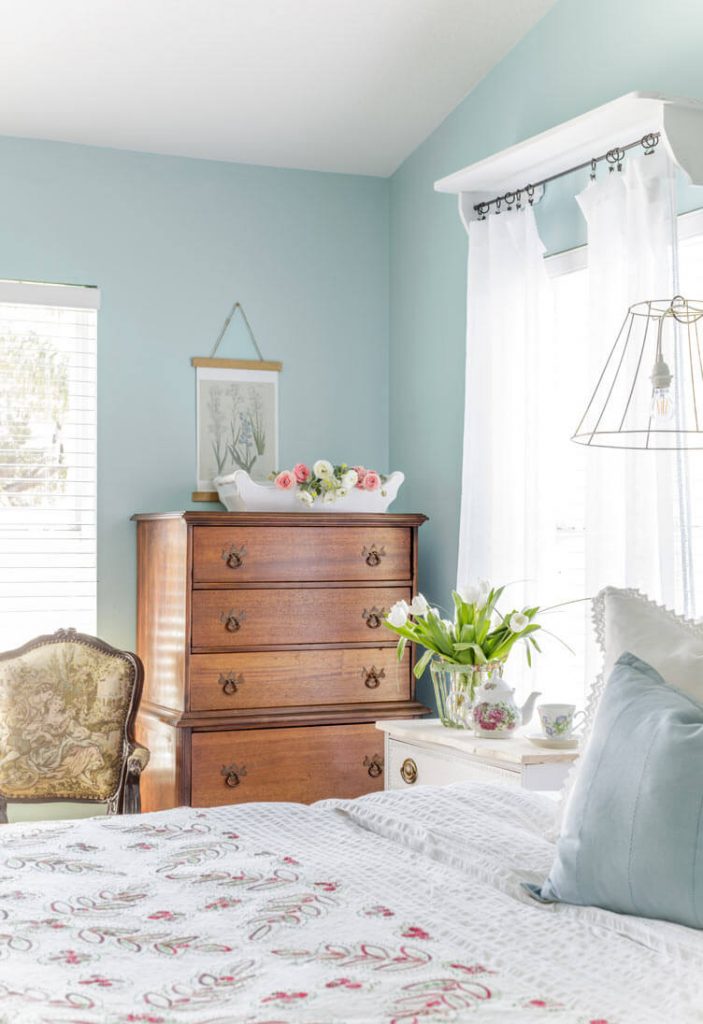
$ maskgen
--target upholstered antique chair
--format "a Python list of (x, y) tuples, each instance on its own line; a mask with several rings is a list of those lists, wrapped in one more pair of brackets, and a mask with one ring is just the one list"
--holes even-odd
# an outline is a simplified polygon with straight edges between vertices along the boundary
[(0, 822), (7, 822), (7, 803), (86, 802), (104, 806), (95, 813), (137, 813), (140, 809), (139, 781), (149, 759), (149, 750), (135, 743), (133, 730), (143, 684), (143, 666), (136, 655), (116, 649), (96, 638), (69, 629), (35, 639), (15, 650), (0, 654)]

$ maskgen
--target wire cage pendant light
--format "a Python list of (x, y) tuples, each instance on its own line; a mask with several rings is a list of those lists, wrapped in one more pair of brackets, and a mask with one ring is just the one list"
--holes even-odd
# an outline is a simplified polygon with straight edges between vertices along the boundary
[(701, 346), (703, 303), (676, 296), (671, 300), (653, 300), (636, 303), (629, 308), (583, 416), (571, 440), (587, 446), (639, 450), (664, 450), (703, 449), (703, 354)]

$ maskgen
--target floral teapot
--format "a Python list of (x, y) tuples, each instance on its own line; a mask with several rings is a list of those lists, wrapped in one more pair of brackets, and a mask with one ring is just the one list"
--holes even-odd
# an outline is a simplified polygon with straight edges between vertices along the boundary
[(523, 706), (519, 708), (514, 699), (514, 690), (502, 678), (503, 663), (488, 665), (481, 675), (481, 683), (476, 689), (472, 708), (473, 728), (476, 735), (497, 738), (505, 738), (512, 735), (517, 727), (528, 723), (533, 713), (536, 699), (540, 696), (540, 692), (532, 692)]

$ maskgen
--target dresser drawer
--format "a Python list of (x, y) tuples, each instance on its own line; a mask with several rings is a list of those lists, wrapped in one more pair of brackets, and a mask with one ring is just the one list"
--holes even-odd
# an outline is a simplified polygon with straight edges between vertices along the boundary
[(411, 695), (410, 660), (407, 654), (399, 664), (394, 647), (364, 649), (333, 649), (314, 651), (258, 652), (231, 654), (195, 654), (190, 659), (190, 706), (192, 710), (226, 710), (354, 703), (367, 703), (409, 700)]
[(193, 528), (193, 580), (195, 584), (221, 582), (236, 584), (254, 581), (285, 582), (408, 580), (412, 577), (411, 534), (407, 528), (310, 526), (306, 527), (197, 527)]
[(383, 788), (382, 738), (372, 724), (355, 725), (302, 727), (262, 730), (194, 733), (192, 737), (192, 773), (191, 806), (208, 806), (253, 801), (311, 802), (332, 797), (351, 798)]
[(438, 752), (390, 738), (388, 742), (387, 789), (408, 789), (418, 785), (442, 785), (465, 781), (481, 781), (507, 783), (520, 787), (522, 783), (520, 772), (506, 769), (481, 762), (468, 760), (460, 755), (455, 757), (450, 753)]
[(410, 598), (410, 589), (397, 587), (350, 587), (315, 589), (272, 589), (197, 590), (192, 592), (192, 646), (194, 650), (206, 648), (237, 649), (276, 645), (281, 646), (335, 643), (365, 643), (392, 642), (398, 638), (381, 623), (383, 618), (394, 601)]

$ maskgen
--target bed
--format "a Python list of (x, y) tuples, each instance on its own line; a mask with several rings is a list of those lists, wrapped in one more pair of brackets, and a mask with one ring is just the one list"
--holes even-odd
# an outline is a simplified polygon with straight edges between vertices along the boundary
[(5, 826), (0, 833), (0, 1021), (15, 1024), (329, 1024), (415, 1024), (452, 1021), (547, 1022), (551, 1024), (682, 1024), (703, 1020), (703, 933), (679, 926), (564, 905), (539, 906), (522, 891), (520, 881), (541, 881), (551, 862), (554, 846), (545, 836), (554, 818), (554, 801), (543, 795), (482, 782), (376, 794), (353, 801), (327, 801), (313, 805), (253, 804), (203, 810), (187, 808), (145, 815)]

